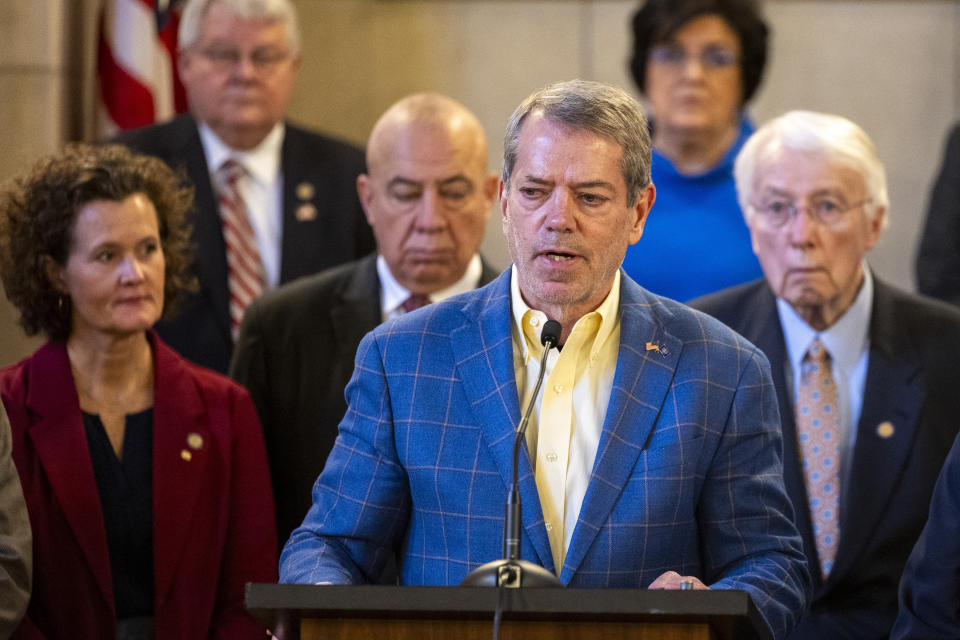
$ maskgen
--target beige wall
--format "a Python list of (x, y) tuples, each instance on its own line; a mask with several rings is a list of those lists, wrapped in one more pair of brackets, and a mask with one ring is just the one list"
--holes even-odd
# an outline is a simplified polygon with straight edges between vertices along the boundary
[[(449, 94), (473, 108), (491, 137), (490, 166), (498, 171), (502, 131), (510, 112), (533, 88), (562, 78), (585, 77), (633, 88), (624, 66), (630, 44), (629, 17), (637, 4), (631, 0), (296, 0), (304, 33), (304, 62), (291, 108), (292, 118), (362, 144), (375, 118), (394, 100), (413, 91), (432, 90)], [(873, 136), (888, 170), (892, 205), (891, 226), (870, 259), (881, 275), (903, 286), (913, 287), (912, 260), (928, 192), (948, 126), (960, 113), (960, 1), (842, 1), (772, 0), (765, 7), (774, 32), (772, 55), (766, 80), (751, 110), (759, 122), (794, 107), (833, 111), (858, 121)], [(1, 0), (0, 5), (0, 153), (0, 178), (8, 177), (36, 155), (57, 147), (66, 136), (89, 135), (90, 85), (96, 0)], [(24, 342), (5, 300), (0, 303), (0, 366), (34, 349), (35, 342)], [(496, 214), (490, 220), (484, 251), (499, 267), (509, 263)]]

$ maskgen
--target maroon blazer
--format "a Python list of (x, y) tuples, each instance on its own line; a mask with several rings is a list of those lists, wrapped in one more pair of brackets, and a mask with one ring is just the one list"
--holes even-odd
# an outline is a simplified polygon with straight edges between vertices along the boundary
[[(277, 581), (276, 539), (273, 498), (262, 435), (250, 396), (244, 388), (220, 375), (188, 363), (151, 333), (155, 367), (153, 423), (154, 630), (156, 639), (264, 638), (264, 629), (244, 612), (244, 584)], [(13, 433), (13, 456), (19, 472), (33, 530), (34, 587), (28, 613), (14, 638), (115, 638), (114, 597), (104, 522), (72, 373), (64, 344), (52, 341), (18, 364), (0, 370), (0, 395), (8, 411)]]

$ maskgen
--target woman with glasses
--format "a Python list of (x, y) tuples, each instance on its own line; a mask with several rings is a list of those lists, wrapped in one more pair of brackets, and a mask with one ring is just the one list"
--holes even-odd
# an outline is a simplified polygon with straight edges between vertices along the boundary
[(629, 248), (623, 267), (632, 278), (653, 292), (683, 301), (759, 277), (763, 274), (751, 249), (749, 234), (737, 202), (732, 172), (734, 158), (754, 128), (745, 115), (745, 107), (758, 88), (766, 60), (768, 31), (756, 3), (750, 0), (647, 0), (633, 16), (634, 50), (630, 64), (631, 72), (648, 105), (654, 148), (652, 174), (658, 197), (646, 223), (643, 240)]
[(151, 328), (161, 315), (171, 310), (190, 283), (186, 218), (193, 194), (162, 161), (113, 146), (75, 145), (38, 163), (33, 169), (0, 189), (0, 277), (28, 335), (43, 334), (50, 340), (27, 359), (0, 371), (0, 394), (10, 416), (14, 453), (33, 532), (33, 590), (27, 614), (14, 638), (93, 638), (142, 639), (264, 638), (264, 629), (244, 611), (244, 583), (276, 581), (276, 539), (273, 501), (262, 435), (249, 393), (232, 380), (187, 362), (161, 341)]

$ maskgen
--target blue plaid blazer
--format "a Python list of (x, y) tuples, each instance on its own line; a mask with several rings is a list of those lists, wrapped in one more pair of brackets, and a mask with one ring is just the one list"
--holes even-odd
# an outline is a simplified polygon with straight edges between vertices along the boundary
[[(621, 274), (621, 344), (610, 401), (589, 485), (562, 569), (555, 571), (529, 456), (521, 456), (520, 478), (523, 507), (522, 557), (556, 572), (566, 586), (644, 588), (667, 569), (697, 576), (713, 587), (748, 590), (776, 636), (786, 635), (804, 607), (811, 582), (783, 482), (778, 407), (767, 360), (753, 345), (712, 318), (646, 291)], [(501, 557), (505, 499), (511, 471), (512, 444), (520, 413), (511, 335), (509, 269), (488, 286), (385, 323), (365, 337), (357, 351), (355, 371), (346, 391), (348, 407), (335, 445), (313, 490), (313, 506), (287, 543), (281, 557), (280, 577), (283, 582), (362, 583), (376, 581), (389, 557), (396, 554), (403, 584), (454, 585), (478, 565)]]

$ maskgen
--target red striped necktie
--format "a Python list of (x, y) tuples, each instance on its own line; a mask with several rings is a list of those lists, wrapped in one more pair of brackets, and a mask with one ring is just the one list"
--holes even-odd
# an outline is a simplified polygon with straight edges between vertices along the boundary
[(258, 248), (256, 236), (250, 221), (246, 204), (238, 188), (239, 179), (247, 173), (243, 165), (229, 158), (223, 163), (218, 171), (220, 185), (218, 199), (226, 251), (228, 271), (228, 286), (230, 301), (229, 305), (232, 336), (236, 339), (242, 317), (248, 305), (263, 292), (266, 285), (266, 276)]

